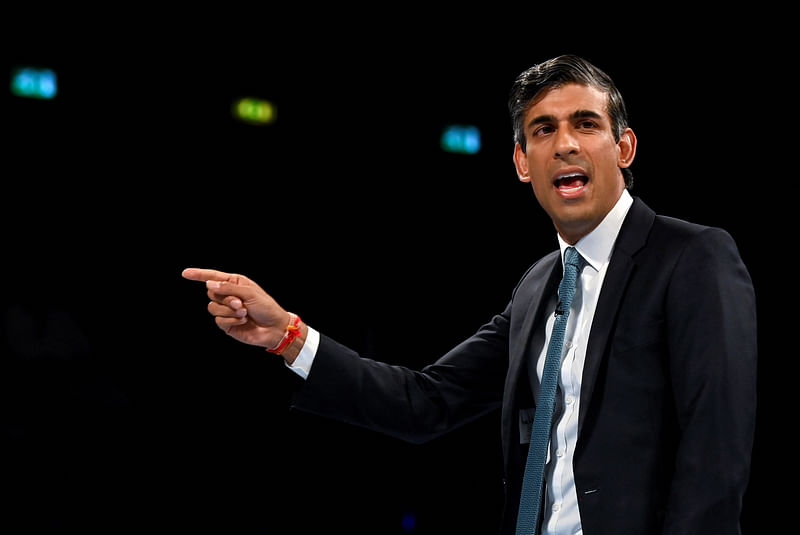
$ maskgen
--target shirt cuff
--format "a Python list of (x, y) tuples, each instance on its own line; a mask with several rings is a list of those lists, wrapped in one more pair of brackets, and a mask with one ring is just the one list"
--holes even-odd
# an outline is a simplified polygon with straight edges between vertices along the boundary
[(320, 336), (318, 332), (307, 325), (307, 334), (305, 342), (300, 352), (292, 364), (286, 364), (287, 367), (304, 379), (307, 379), (309, 373), (318, 348)]

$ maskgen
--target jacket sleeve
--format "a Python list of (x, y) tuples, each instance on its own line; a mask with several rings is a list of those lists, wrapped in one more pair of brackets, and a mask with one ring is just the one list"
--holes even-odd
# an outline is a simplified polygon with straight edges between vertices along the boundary
[(458, 345), (434, 363), (419, 371), (362, 357), (352, 350), (323, 335), (309, 375), (305, 383), (293, 396), (292, 408), (367, 428), (414, 443), (423, 443), (500, 407), (508, 359), (508, 323), (510, 304), (506, 311), (495, 316), (472, 336)]
[(756, 362), (757, 358), (755, 297), (752, 282), (732, 238), (723, 230), (711, 228), (696, 235), (687, 243), (670, 279), (667, 297), (669, 359), (668, 368), (680, 433), (676, 462), (666, 515), (664, 532), (669, 534), (706, 533), (738, 533), (742, 499), (748, 483), (755, 424), (756, 398)]

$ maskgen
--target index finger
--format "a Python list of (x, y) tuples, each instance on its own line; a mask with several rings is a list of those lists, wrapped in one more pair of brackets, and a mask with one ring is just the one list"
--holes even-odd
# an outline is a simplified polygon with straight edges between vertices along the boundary
[(233, 274), (211, 269), (193, 268), (187, 268), (182, 273), (183, 277), (190, 280), (204, 282), (211, 280), (220, 281), (229, 281)]

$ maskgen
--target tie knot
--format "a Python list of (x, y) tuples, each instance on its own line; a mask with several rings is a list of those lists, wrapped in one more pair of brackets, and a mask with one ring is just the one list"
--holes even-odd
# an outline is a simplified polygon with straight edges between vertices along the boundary
[(565, 252), (565, 264), (573, 266), (580, 271), (585, 264), (585, 260), (575, 248), (576, 247), (568, 247)]

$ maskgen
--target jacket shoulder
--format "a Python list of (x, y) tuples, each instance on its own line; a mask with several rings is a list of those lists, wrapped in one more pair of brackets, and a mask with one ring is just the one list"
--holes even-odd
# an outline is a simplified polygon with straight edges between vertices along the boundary
[(652, 235), (659, 244), (674, 244), (680, 246), (691, 244), (697, 246), (703, 244), (712, 248), (721, 244), (725, 244), (736, 248), (735, 241), (728, 231), (722, 228), (700, 224), (669, 216), (657, 215), (654, 221)]
[(633, 256), (640, 247), (646, 244), (656, 244), (660, 248), (682, 247), (691, 242), (701, 243), (716, 242), (720, 241), (729, 243), (733, 242), (731, 235), (725, 230), (721, 228), (700, 224), (679, 218), (655, 213), (639, 199), (635, 197), (635, 203), (623, 227), (620, 238), (622, 248), (628, 250)]

